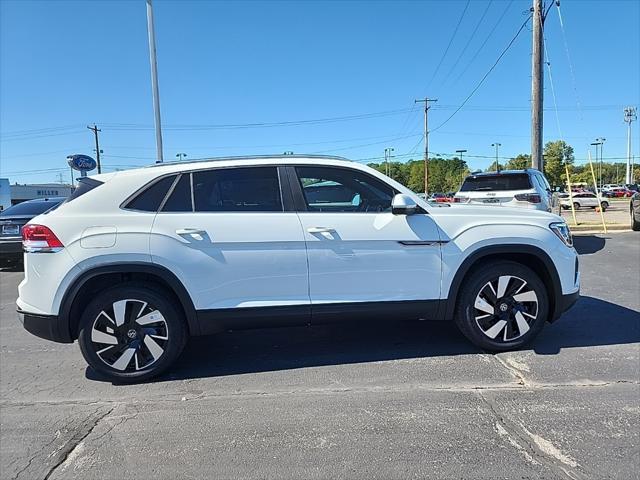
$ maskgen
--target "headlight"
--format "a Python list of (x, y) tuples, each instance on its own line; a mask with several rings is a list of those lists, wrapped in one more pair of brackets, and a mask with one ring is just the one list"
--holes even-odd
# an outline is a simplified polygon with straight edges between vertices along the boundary
[(566, 223), (562, 222), (556, 222), (549, 225), (550, 229), (569, 247), (573, 246), (573, 242), (571, 233)]

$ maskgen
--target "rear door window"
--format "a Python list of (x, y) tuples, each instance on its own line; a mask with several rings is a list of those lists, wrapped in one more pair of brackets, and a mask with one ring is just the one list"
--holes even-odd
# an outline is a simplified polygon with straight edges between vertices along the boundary
[(283, 207), (278, 172), (276, 167), (248, 167), (246, 168), (222, 168), (196, 172), (192, 173), (193, 177), (194, 203), (196, 212), (283, 212)]
[(527, 190), (532, 188), (531, 182), (528, 174), (481, 175), (473, 177), (468, 177), (464, 182), (460, 191), (474, 192), (472, 191), (498, 191), (521, 190)]

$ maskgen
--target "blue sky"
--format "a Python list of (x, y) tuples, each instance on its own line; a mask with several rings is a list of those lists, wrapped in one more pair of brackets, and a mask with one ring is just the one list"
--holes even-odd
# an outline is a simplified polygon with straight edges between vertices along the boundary
[[(495, 152), (491, 143), (501, 142), (500, 157), (530, 152), (530, 68), (531, 35), (529, 23), (466, 106), (444, 125), (438, 128), (476, 86), (527, 18), (530, 0), (471, 0), (447, 53), (443, 56), (467, 1), (292, 1), (286, 2), (154, 1), (165, 159), (174, 160), (177, 152), (187, 152), (188, 158), (282, 152), (335, 154), (362, 161), (383, 156), (384, 147), (393, 147), (398, 159), (421, 158), (422, 109), (413, 99), (427, 96), (439, 99), (430, 113), (430, 151), (446, 154), (465, 148), (471, 168), (487, 168)], [(0, 6), (0, 176), (19, 182), (57, 181), (59, 172), (69, 179), (65, 156), (74, 153), (93, 154), (93, 136), (85, 125), (98, 123), (105, 171), (153, 163), (155, 154), (145, 0), (46, 2), (2, 0)], [(574, 76), (570, 68), (557, 9), (552, 7), (544, 27), (559, 117), (557, 122), (548, 71), (545, 80), (545, 141), (564, 137), (575, 149), (578, 162), (583, 162), (592, 139), (605, 136), (604, 157), (626, 157), (626, 129), (621, 108), (640, 104), (640, 1), (562, 1), (561, 10)], [(332, 118), (328, 121), (240, 128), (220, 125), (271, 124)], [(634, 123), (634, 152), (640, 152), (640, 128)]]

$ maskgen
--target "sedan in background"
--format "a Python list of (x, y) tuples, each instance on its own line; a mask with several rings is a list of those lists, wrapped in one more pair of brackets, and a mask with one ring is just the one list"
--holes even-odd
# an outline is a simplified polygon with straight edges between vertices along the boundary
[(33, 218), (57, 206), (66, 199), (63, 197), (53, 197), (32, 200), (23, 202), (10, 207), (0, 213), (0, 263), (6, 263), (12, 261), (21, 261), (23, 256), (21, 230), (23, 226)]

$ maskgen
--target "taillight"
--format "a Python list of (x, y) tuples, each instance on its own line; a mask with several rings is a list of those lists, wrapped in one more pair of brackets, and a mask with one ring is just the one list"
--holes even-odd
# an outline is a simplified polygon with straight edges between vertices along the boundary
[(454, 197), (453, 199), (453, 203), (465, 203), (469, 201), (468, 197), (464, 197), (460, 196), (462, 197)]
[(52, 253), (61, 250), (64, 246), (60, 240), (56, 236), (47, 226), (32, 224), (27, 224), (22, 229), (22, 238), (23, 248), (25, 252), (34, 253)]
[(541, 198), (539, 194), (515, 194), (515, 199), (519, 201), (525, 201), (531, 203), (541, 203)]

